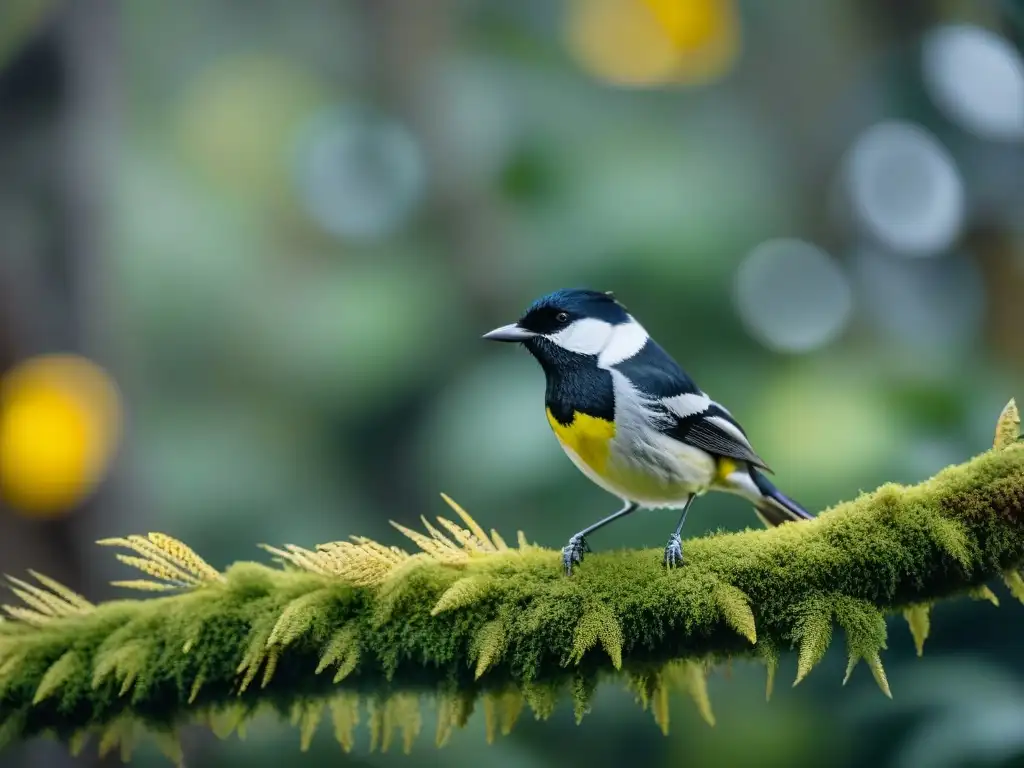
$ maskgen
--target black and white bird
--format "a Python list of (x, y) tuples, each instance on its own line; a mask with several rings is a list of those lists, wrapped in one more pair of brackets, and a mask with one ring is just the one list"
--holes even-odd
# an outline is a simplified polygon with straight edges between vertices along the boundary
[(664, 564), (670, 568), (683, 564), (681, 533), (692, 500), (709, 491), (726, 491), (747, 498), (768, 527), (813, 518), (804, 508), (780, 492), (764, 475), (771, 471), (754, 450), (744, 430), (728, 411), (705, 394), (611, 293), (582, 289), (558, 290), (535, 301), (518, 321), (485, 334), (483, 339), (522, 343), (540, 364), (546, 376), (546, 408), (548, 421), (566, 454), (589, 479), (624, 502), (620, 510), (573, 535), (561, 553), (568, 574), (589, 550), (586, 536), (641, 507), (680, 509), (679, 520), (664, 550)]

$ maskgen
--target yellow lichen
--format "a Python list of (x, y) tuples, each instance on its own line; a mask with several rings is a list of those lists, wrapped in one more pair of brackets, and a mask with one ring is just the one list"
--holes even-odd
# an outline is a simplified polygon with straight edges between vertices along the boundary
[[(136, 552), (140, 557), (117, 554), (118, 560), (155, 578), (158, 582), (142, 582), (151, 585), (148, 589), (164, 589), (168, 587), (192, 588), (223, 579), (222, 575), (210, 566), (189, 547), (176, 539), (161, 533), (151, 533), (147, 537), (136, 535), (120, 538), (102, 539), (98, 543), (103, 546), (117, 546)], [(137, 586), (138, 582), (116, 582), (120, 586)]]
[(419, 553), (411, 554), (397, 547), (384, 545), (364, 537), (353, 536), (350, 541), (329, 542), (311, 550), (294, 545), (286, 545), (282, 548), (262, 545), (264, 549), (283, 561), (301, 570), (338, 577), (356, 585), (367, 586), (377, 585), (394, 576), (404, 574), (405, 569), (424, 562), (442, 563), (448, 565), (466, 565), (473, 558), (483, 555), (506, 555), (533, 549), (520, 534), (519, 549), (510, 548), (496, 530), (488, 534), (460, 505), (443, 493), (443, 499), (463, 521), (465, 528), (443, 517), (437, 517), (438, 524), (447, 531), (448, 536), (424, 517), (419, 517), (427, 533), (422, 533), (393, 521), (391, 525), (420, 549)]
[(21, 606), (3, 606), (3, 610), (12, 618), (40, 627), (55, 618), (84, 614), (92, 610), (96, 607), (80, 595), (54, 580), (32, 571), (28, 572), (44, 587), (40, 588), (23, 580), (12, 577), (7, 577), (11, 590), (25, 605)]

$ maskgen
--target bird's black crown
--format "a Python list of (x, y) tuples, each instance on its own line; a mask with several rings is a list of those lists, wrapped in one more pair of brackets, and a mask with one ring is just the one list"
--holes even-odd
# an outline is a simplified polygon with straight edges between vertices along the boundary
[(581, 318), (594, 318), (616, 325), (628, 322), (630, 318), (625, 307), (609, 292), (578, 288), (557, 290), (538, 299), (530, 306), (518, 322), (519, 327), (541, 334), (550, 334)]

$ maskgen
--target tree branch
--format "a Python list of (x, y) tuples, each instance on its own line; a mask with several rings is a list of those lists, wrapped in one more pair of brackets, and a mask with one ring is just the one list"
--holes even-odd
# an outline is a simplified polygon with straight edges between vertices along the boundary
[(439, 702), (439, 743), (483, 701), (490, 733), (509, 730), (524, 703), (545, 717), (562, 694), (571, 695), (581, 718), (599, 679), (622, 676), (667, 729), (667, 689), (685, 687), (711, 722), (704, 681), (709, 666), (737, 657), (760, 659), (772, 673), (783, 649), (798, 649), (798, 683), (825, 654), (835, 624), (845, 630), (851, 670), (863, 658), (885, 694), (890, 693), (879, 655), (886, 645), (885, 614), (904, 612), (919, 646), (927, 633), (927, 606), (959, 593), (992, 597), (984, 582), (1001, 576), (1018, 599), (1024, 599), (1024, 583), (1016, 570), (1024, 561), (1024, 454), (1016, 408), (1011, 403), (1000, 418), (994, 449), (913, 487), (890, 484), (823, 512), (815, 521), (771, 529), (718, 534), (687, 541), (685, 566), (667, 572), (658, 549), (591, 554), (571, 578), (563, 576), (558, 552), (528, 544), (524, 536), (511, 548), (493, 531), (489, 535), (450, 500), (463, 525), (442, 520), (422, 534), (399, 527), (421, 549), (415, 554), (360, 538), (308, 550), (297, 547), (269, 548), (280, 564), (237, 563), (221, 575), (180, 542), (158, 534), (101, 542), (135, 551), (119, 558), (153, 578), (122, 585), (177, 593), (148, 600), (123, 600), (95, 606), (41, 576), (39, 587), (11, 579), (24, 606), (6, 608), (12, 620), (0, 625), (0, 737), (9, 742), (48, 732), (79, 745), (89, 733), (101, 733), (101, 749), (130, 743), (138, 726), (156, 732), (171, 757), (178, 756), (172, 731), (186, 720), (206, 717), (219, 733), (229, 732), (262, 705), (294, 716), (306, 746), (328, 704), (341, 745), (350, 747), (361, 700), (369, 705), (372, 741), (386, 748), (393, 727), (401, 726), (408, 748), (419, 729), (418, 695), (433, 695)]

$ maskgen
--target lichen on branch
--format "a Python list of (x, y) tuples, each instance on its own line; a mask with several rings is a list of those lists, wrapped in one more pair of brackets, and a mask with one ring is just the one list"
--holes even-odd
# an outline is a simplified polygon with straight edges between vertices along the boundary
[(489, 739), (510, 731), (524, 706), (546, 718), (562, 696), (572, 698), (578, 720), (586, 714), (599, 681), (620, 678), (667, 731), (669, 689), (687, 690), (706, 720), (714, 722), (705, 684), (709, 669), (737, 657), (765, 663), (770, 687), (782, 652), (796, 650), (798, 683), (822, 660), (838, 627), (845, 635), (849, 677), (862, 659), (884, 694), (891, 695), (881, 659), (887, 643), (885, 614), (904, 614), (919, 653), (929, 632), (929, 607), (959, 593), (999, 603), (986, 583), (1001, 577), (1018, 600), (1024, 596), (1024, 451), (1013, 401), (1000, 417), (993, 449), (915, 486), (889, 485), (824, 511), (815, 520), (769, 529), (715, 534), (687, 541), (685, 566), (666, 571), (659, 549), (592, 553), (570, 578), (562, 574), (559, 551), (531, 544), (520, 531), (514, 545), (481, 526), (446, 496), (459, 521), (422, 519), (424, 532), (395, 526), (418, 547), (414, 553), (359, 537), (315, 548), (267, 547), (274, 563), (240, 562), (220, 574), (183, 543), (162, 534), (101, 541), (126, 551), (116, 556), (148, 577), (119, 584), (158, 593), (156, 597), (94, 604), (42, 575), (9, 581), (21, 604), (4, 608), (9, 619), (0, 623), (0, 744), (51, 733), (77, 749), (95, 734), (101, 753), (120, 746), (125, 755), (141, 732), (151, 732), (172, 760), (181, 760), (175, 732), (182, 723), (201, 719), (222, 737), (239, 728), (264, 707), (292, 717), (305, 748), (328, 712), (338, 741), (349, 750), (361, 715), (368, 716), (371, 748), (387, 749), (398, 732), (407, 750), (419, 734), (423, 699), (437, 702), (439, 745), (482, 704)]

